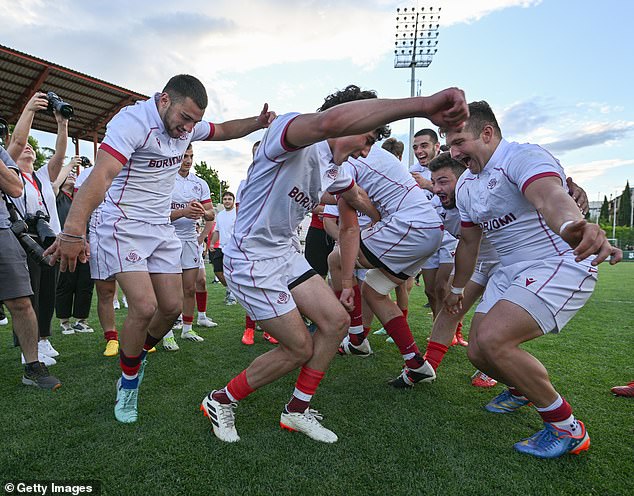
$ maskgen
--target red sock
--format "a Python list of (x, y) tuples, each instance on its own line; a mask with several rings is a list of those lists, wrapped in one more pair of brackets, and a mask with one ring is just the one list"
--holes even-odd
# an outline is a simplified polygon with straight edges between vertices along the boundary
[(400, 309), (402, 312), (404, 317), (407, 318), (408, 316), (408, 308), (404, 308), (406, 309)]
[(461, 323), (460, 321), (457, 325), (456, 330), (456, 332), (461, 332), (461, 331), (463, 327), (462, 321)]
[(146, 352), (147, 351), (154, 347), (160, 340), (159, 338), (156, 338), (152, 336), (148, 333), (147, 335), (146, 333), (146, 339), (143, 348)]
[(367, 326), (363, 326), (363, 334), (364, 340), (368, 336), (371, 330), (371, 327)]
[(239, 401), (245, 398), (255, 390), (250, 387), (247, 381), (246, 374), (246, 370), (243, 370), (240, 374), (235, 377), (227, 384), (226, 389), (229, 393), (235, 400), (235, 401)]
[(353, 287), (354, 293), (354, 310), (350, 313), (351, 321), (350, 326), (362, 326), (362, 305), (361, 292), (358, 284)]
[(519, 397), (525, 397), (524, 394), (517, 389), (513, 387), (509, 386), (508, 389), (511, 393), (513, 395)]
[(561, 422), (568, 419), (572, 414), (572, 409), (566, 400), (562, 396), (562, 404), (554, 410), (548, 411), (538, 411), (544, 422), (552, 423), (555, 422)]
[(205, 292), (196, 292), (195, 295), (197, 306), (197, 311), (201, 313), (206, 313), (208, 292), (204, 291)]
[(420, 356), (420, 352), (415, 342), (409, 326), (405, 317), (401, 315), (384, 324), (384, 327), (387, 332), (394, 341), (402, 355), (407, 366), (411, 368), (418, 368), (422, 363), (422, 357)]
[(114, 340), (118, 340), (118, 334), (115, 328), (111, 330), (107, 331), (104, 332), (104, 337), (106, 341)]
[(183, 315), (182, 318), (183, 324), (186, 325), (192, 325), (193, 323), (193, 316), (189, 316)]
[(434, 370), (438, 370), (437, 369), (445, 355), (448, 350), (447, 346), (437, 342), (429, 341), (427, 345), (426, 352), (423, 358), (428, 361), (432, 366)]
[(287, 412), (303, 412), (308, 408), (311, 399), (324, 376), (325, 372), (320, 371), (303, 366), (298, 377), (293, 395), (286, 406)]
[(255, 329), (255, 327), (256, 325), (254, 320), (249, 317), (249, 315), (246, 315), (245, 322), (245, 329)]
[(141, 362), (141, 355), (135, 356), (126, 356), (122, 349), (119, 353), (120, 357), (120, 366), (123, 373), (129, 376), (133, 376), (137, 374), (139, 370)]

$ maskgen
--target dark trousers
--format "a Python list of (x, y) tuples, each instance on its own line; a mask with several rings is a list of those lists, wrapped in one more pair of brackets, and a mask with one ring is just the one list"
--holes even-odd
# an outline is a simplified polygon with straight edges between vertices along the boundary
[(37, 318), (39, 334), (40, 338), (51, 336), (51, 324), (55, 309), (55, 301), (58, 273), (59, 275), (59, 269), (57, 265), (53, 266), (43, 265), (27, 257), (27, 260), (32, 288), (34, 293), (31, 299)]
[(57, 319), (69, 319), (71, 316), (77, 319), (84, 319), (88, 318), (90, 312), (93, 293), (94, 283), (91, 278), (89, 264), (78, 262), (76, 268), (75, 272), (60, 272), (57, 286), (55, 307)]
[[(57, 282), (59, 271), (58, 265), (53, 266), (43, 265), (35, 261), (28, 255), (27, 260), (31, 285), (34, 294), (30, 297), (37, 318), (39, 338), (48, 338), (51, 334), (51, 324), (55, 309), (55, 301)], [(20, 346), (14, 333), (14, 346)]]

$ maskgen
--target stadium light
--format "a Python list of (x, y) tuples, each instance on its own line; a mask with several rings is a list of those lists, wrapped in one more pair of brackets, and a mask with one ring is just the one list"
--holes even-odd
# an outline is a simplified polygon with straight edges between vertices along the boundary
[[(414, 7), (396, 8), (396, 32), (394, 54), (394, 68), (411, 68), (411, 74), (411, 97), (415, 97), (415, 85), (416, 81), (415, 72), (416, 67), (427, 67), (431, 64), (433, 57), (437, 52), (441, 8), (436, 8), (431, 7)], [(414, 118), (410, 118), (409, 153), (409, 165), (413, 164), (414, 155), (412, 151), (414, 128)]]

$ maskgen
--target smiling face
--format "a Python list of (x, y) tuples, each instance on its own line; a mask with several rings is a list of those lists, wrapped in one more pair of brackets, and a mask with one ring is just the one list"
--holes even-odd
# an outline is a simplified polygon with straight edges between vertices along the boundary
[(455, 196), (455, 188), (458, 179), (450, 167), (444, 167), (432, 173), (433, 193), (437, 195), (445, 209), (452, 209), (456, 207)]
[(487, 164), (499, 142), (499, 139), (495, 139), (492, 134), (492, 128), (486, 125), (482, 132), (478, 134), (469, 131), (467, 126), (463, 131), (459, 132), (449, 131), (446, 137), (446, 141), (450, 148), (451, 157), (460, 162), (474, 174), (479, 174)]
[(190, 133), (193, 129), (194, 125), (201, 120), (204, 114), (204, 110), (199, 108), (190, 97), (176, 98), (172, 98), (166, 93), (162, 93), (159, 98), (158, 103), (158, 110), (168, 135), (173, 138), (178, 138), (186, 133)]
[(439, 151), (440, 145), (438, 142), (434, 143), (431, 136), (423, 134), (414, 138), (413, 147), (413, 151), (420, 165), (425, 166), (433, 159), (435, 158)]
[(186, 178), (189, 173), (193, 163), (193, 149), (191, 144), (184, 153), (182, 162), (179, 170), (179, 174)]
[(371, 148), (377, 139), (377, 131), (373, 131), (363, 134), (336, 138), (332, 138), (328, 140), (329, 145), (333, 154), (333, 160), (336, 165), (340, 165), (350, 157), (357, 158), (361, 157), (366, 158)]

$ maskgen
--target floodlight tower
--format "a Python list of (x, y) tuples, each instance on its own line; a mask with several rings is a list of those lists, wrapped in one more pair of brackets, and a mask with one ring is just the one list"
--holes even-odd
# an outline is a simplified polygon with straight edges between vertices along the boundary
[[(396, 30), (394, 68), (411, 68), (411, 97), (415, 97), (415, 68), (420, 67), (428, 67), (437, 51), (440, 15), (441, 8), (427, 7), (416, 8), (412, 7), (397, 8), (396, 19)], [(409, 151), (409, 165), (413, 164), (414, 155), (412, 151), (414, 128), (414, 118), (410, 118)]]

